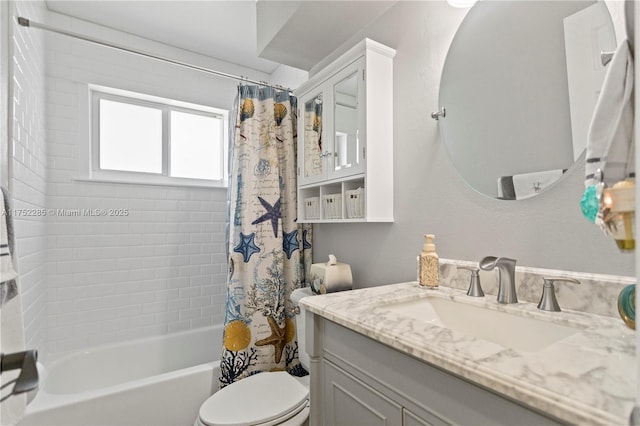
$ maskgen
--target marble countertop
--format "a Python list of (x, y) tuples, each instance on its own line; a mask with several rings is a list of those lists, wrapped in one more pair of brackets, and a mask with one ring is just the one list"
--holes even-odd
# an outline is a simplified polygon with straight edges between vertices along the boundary
[[(635, 334), (619, 319), (575, 311), (547, 312), (538, 310), (535, 304), (524, 302), (506, 305), (497, 304), (495, 296), (488, 295), (483, 298), (468, 297), (463, 291), (441, 286), (437, 290), (423, 288), (415, 282), (409, 282), (302, 298), (301, 305), (311, 312), (482, 386), (567, 422), (577, 424), (620, 425), (628, 424), (630, 414), (635, 402), (637, 369), (635, 354)], [(577, 333), (536, 352), (520, 352), (485, 340), (475, 339), (449, 329), (441, 327), (385, 309), (385, 304), (416, 299), (421, 297), (440, 297), (566, 325), (578, 329)]]

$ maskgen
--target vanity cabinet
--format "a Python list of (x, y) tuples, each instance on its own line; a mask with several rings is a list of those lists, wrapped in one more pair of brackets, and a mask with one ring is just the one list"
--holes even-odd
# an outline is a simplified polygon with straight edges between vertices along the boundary
[(393, 222), (393, 64), (394, 50), (371, 40), (365, 39), (321, 70), (295, 91), (298, 102), (298, 222)]
[(441, 425), (513, 425), (517, 424), (554, 425), (561, 424), (556, 420), (490, 391), (358, 333), (309, 312), (314, 325), (307, 329), (307, 346), (311, 359), (311, 425), (351, 426), (356, 425), (397, 425), (410, 426)]

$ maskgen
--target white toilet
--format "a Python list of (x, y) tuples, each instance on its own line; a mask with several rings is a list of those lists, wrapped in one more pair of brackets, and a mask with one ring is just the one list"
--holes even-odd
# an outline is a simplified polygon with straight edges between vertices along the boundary
[[(266, 372), (247, 377), (223, 388), (207, 399), (200, 408), (198, 417), (194, 426), (269, 426), (273, 425), (292, 426), (299, 426), (307, 424), (309, 413), (309, 376), (301, 377), (295, 377), (285, 372)], [(296, 323), (299, 359), (303, 367), (309, 372), (309, 358), (305, 350), (305, 334), (304, 311), (296, 316)], [(302, 298), (312, 294), (309, 287), (293, 291), (291, 298), (296, 307)]]

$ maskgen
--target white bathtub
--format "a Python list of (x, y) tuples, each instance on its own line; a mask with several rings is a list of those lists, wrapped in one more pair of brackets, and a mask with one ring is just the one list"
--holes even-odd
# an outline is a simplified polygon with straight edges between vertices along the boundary
[(218, 326), (91, 349), (68, 355), (45, 366), (47, 373), (41, 382), (39, 391), (29, 406), (19, 426), (44, 425), (85, 426), (96, 425), (157, 426), (192, 425), (201, 404), (216, 390), (222, 341), (222, 327)]

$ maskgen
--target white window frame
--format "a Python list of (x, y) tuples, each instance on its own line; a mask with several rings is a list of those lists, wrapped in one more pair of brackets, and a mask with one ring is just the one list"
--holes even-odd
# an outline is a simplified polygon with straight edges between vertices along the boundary
[[(87, 180), (96, 181), (141, 184), (181, 186), (190, 186), (220, 188), (228, 186), (227, 178), (228, 146), (228, 111), (222, 109), (164, 98), (95, 85), (89, 85), (89, 94), (90, 111), (89, 115), (90, 139), (88, 171), (89, 175)], [(100, 169), (100, 99), (113, 101), (157, 109), (162, 111), (162, 173), (157, 173)], [(218, 180), (177, 177), (170, 176), (170, 120), (169, 115), (171, 111), (181, 112), (217, 118), (222, 120), (221, 133), (221, 145), (219, 159), (221, 161), (222, 179)]]

